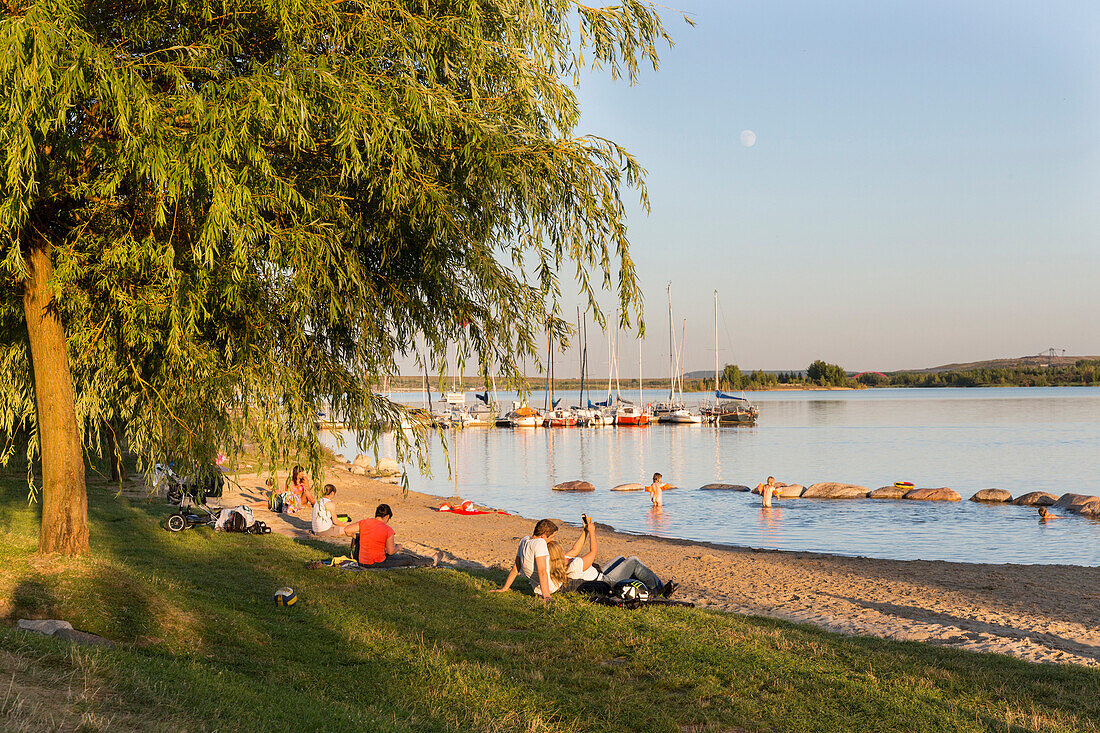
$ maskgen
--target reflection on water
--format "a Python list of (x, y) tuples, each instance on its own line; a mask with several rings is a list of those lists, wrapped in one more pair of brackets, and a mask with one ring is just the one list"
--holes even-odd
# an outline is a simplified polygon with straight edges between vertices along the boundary
[[(770, 511), (762, 511), (758, 495), (695, 489), (712, 482), (754, 485), (769, 474), (786, 483), (848, 482), (874, 488), (907, 479), (921, 486), (950, 486), (967, 498), (980, 488), (1004, 488), (1017, 495), (1034, 490), (1100, 495), (1100, 388), (961, 390), (869, 390), (853, 392), (764, 393), (752, 396), (762, 409), (759, 425), (749, 428), (719, 428), (703, 425), (656, 425), (643, 429), (469, 429), (449, 435), (455, 476), (447, 476), (444, 452), (437, 442), (430, 448), (434, 476), (409, 478), (413, 489), (444, 495), (455, 494), (530, 517), (549, 516), (577, 523), (582, 511), (621, 530), (740, 545), (905, 559), (921, 558), (981, 562), (1100, 564), (1100, 523), (1071, 515), (1041, 526), (1033, 508), (978, 504), (873, 500), (784, 500)], [(609, 487), (626, 482), (647, 483), (656, 470), (679, 489), (664, 493), (663, 512), (652, 512), (648, 494), (608, 492)], [(598, 489), (589, 495), (552, 492), (550, 486), (574, 478), (591, 481)]]

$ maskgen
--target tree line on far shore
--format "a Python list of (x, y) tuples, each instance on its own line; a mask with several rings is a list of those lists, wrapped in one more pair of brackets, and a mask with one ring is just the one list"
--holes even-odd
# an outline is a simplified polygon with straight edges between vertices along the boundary
[[(1086, 386), (1100, 384), (1100, 360), (1079, 359), (1072, 364), (1047, 366), (1025, 365), (1010, 367), (987, 367), (929, 372), (902, 371), (889, 373), (869, 372), (850, 374), (843, 367), (820, 360), (814, 361), (805, 371), (779, 372), (766, 372), (759, 370), (744, 372), (735, 364), (726, 365), (720, 376), (720, 390), (764, 390), (787, 386), (864, 388), (869, 387), (974, 387), (1007, 386), (1033, 387), (1040, 386)], [(714, 379), (698, 379), (698, 390), (713, 390)]]

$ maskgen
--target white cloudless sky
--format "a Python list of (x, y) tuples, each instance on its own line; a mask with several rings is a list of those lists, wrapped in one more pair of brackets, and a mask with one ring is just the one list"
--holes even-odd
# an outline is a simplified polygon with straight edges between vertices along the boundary
[[(749, 369), (800, 369), (818, 357), (854, 369), (886, 370), (1036, 353), (1052, 346), (1072, 354), (1100, 353), (1100, 2), (936, 1), (911, 2), (777, 0), (750, 2), (686, 0), (676, 5), (697, 23), (692, 29), (670, 10), (663, 15), (677, 46), (662, 50), (660, 71), (645, 71), (634, 87), (600, 73), (585, 75), (578, 91), (583, 115), (580, 133), (600, 135), (625, 145), (645, 165), (652, 210), (647, 216), (628, 191), (630, 237), (644, 296), (648, 336), (642, 353), (647, 377), (668, 373), (668, 329), (665, 288), (671, 281), (676, 331), (687, 318), (685, 370), (710, 369), (714, 363), (712, 292), (720, 292), (719, 359)], [(619, 340), (622, 375), (637, 374), (636, 345), (626, 334)], [(605, 348), (590, 326), (590, 360), (596, 373), (606, 372)], [(577, 372), (575, 353), (559, 358), (558, 375)], [(757, 135), (751, 148), (741, 142), (745, 129)]]

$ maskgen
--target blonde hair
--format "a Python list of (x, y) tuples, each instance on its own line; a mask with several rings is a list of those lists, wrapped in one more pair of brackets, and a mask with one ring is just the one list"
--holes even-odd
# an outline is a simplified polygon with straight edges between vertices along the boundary
[(548, 541), (547, 545), (549, 557), (549, 574), (552, 581), (559, 586), (566, 585), (567, 577), (564, 552), (559, 544), (555, 541)]

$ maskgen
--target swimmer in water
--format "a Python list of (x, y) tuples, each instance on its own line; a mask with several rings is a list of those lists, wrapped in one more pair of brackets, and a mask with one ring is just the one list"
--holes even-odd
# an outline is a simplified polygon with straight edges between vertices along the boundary
[(1038, 510), (1040, 523), (1045, 523), (1049, 521), (1057, 518), (1058, 516), (1048, 511), (1047, 507), (1039, 507)]
[(774, 477), (770, 476), (767, 479), (766, 483), (761, 485), (762, 507), (771, 509), (773, 496), (777, 501), (781, 498), (776, 492), (779, 487), (776, 486)]
[(654, 473), (652, 483), (646, 490), (651, 493), (651, 500), (653, 508), (658, 508), (662, 507), (662, 492), (668, 485), (662, 482), (662, 473)]

